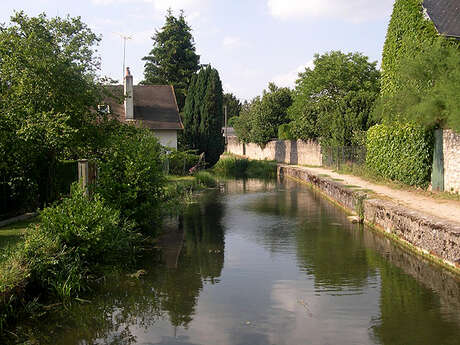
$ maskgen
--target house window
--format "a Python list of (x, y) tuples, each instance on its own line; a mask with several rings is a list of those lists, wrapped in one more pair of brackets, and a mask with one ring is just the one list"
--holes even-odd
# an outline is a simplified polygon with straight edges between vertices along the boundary
[(99, 105), (98, 106), (98, 113), (102, 115), (107, 115), (111, 113), (111, 110), (110, 105), (106, 104), (101, 104)]

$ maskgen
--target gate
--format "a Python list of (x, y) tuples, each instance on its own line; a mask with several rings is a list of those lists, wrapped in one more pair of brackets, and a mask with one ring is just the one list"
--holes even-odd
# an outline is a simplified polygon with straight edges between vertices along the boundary
[(443, 144), (443, 129), (438, 129), (434, 131), (434, 143), (433, 162), (431, 179), (432, 185), (432, 191), (444, 191), (444, 167)]

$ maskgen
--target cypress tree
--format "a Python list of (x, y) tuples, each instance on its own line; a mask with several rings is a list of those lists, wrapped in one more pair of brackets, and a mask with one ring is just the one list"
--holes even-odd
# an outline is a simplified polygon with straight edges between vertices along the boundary
[(222, 84), (218, 72), (210, 66), (202, 68), (192, 82), (189, 89), (184, 112), (184, 141), (189, 149), (195, 149), (200, 153), (204, 152), (206, 161), (211, 166), (217, 162), (224, 149), (224, 139), (221, 131), (223, 123), (222, 116), (223, 118), (223, 97)]
[(194, 118), (195, 98), (197, 79), (196, 73), (192, 78), (188, 90), (184, 108), (184, 120), (183, 122), (184, 126), (184, 130), (182, 134), (182, 142), (185, 147), (188, 148), (194, 147), (193, 139), (198, 135), (193, 130), (193, 124), (195, 120)]
[(222, 129), (223, 123), (222, 119), (223, 115), (223, 97), (222, 84), (217, 70), (209, 67), (208, 78), (201, 116), (200, 127), (200, 146), (201, 151), (206, 152), (206, 160), (211, 166), (215, 164), (224, 150), (224, 139), (222, 135)]

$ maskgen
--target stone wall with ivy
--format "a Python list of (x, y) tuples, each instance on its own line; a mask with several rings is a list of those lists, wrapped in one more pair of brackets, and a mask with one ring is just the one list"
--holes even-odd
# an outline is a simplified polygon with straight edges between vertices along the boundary
[(382, 75), (381, 94), (391, 94), (397, 91), (402, 86), (398, 78), (398, 70), (400, 66), (400, 62), (405, 58), (415, 56), (421, 47), (425, 47), (432, 44), (438, 36), (436, 29), (432, 21), (424, 14), (424, 10), (422, 4), (424, 0), (396, 0), (394, 6), (392, 15), (388, 29), (382, 57)]

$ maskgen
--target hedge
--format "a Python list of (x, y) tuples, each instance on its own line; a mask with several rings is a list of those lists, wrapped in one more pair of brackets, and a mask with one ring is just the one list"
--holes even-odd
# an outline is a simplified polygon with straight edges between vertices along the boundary
[(369, 129), (367, 135), (367, 147), (366, 166), (369, 171), (379, 176), (393, 180), (402, 182), (406, 184), (425, 188), (429, 185), (431, 176), (433, 147), (433, 132), (417, 124), (407, 124), (395, 123), (390, 125), (383, 124), (374, 126)]

